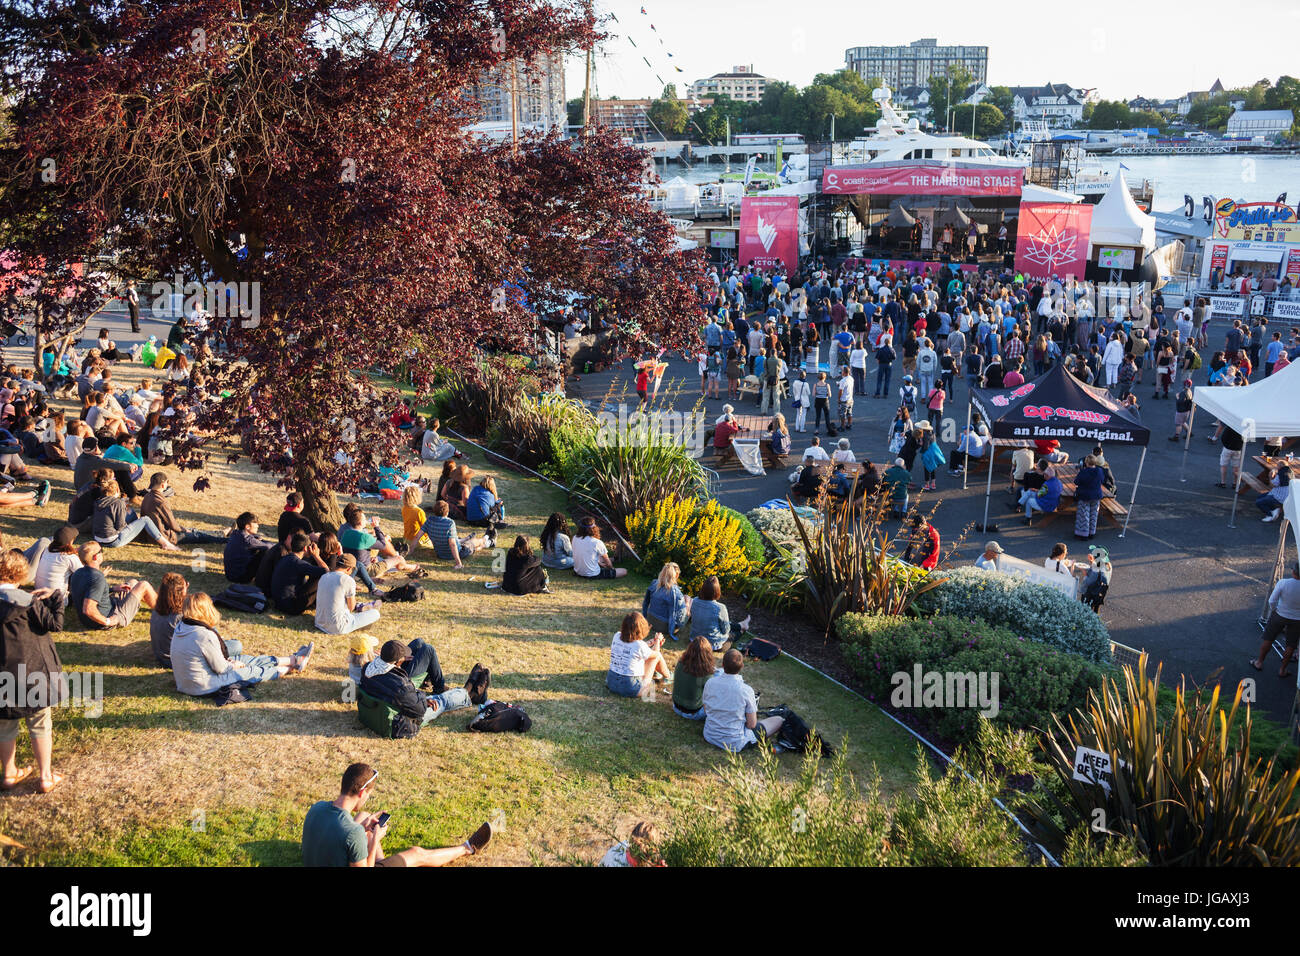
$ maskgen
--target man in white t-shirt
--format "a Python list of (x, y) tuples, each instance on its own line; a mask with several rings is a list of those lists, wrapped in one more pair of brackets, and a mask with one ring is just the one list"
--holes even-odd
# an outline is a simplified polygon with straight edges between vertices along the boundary
[(606, 547), (600, 538), (594, 518), (586, 517), (580, 524), (578, 532), (571, 541), (574, 562), (573, 571), (578, 577), (606, 579), (621, 578), (627, 574), (627, 569), (614, 567)]
[(757, 694), (742, 679), (743, 657), (734, 647), (723, 655), (723, 673), (710, 678), (704, 685), (703, 698), (705, 717), (703, 736), (706, 741), (725, 750), (736, 752), (758, 743), (754, 730), (761, 726), (765, 736), (776, 736), (783, 724), (782, 717), (769, 717), (761, 721), (757, 720)]
[(345, 553), (340, 557), (338, 569), (322, 575), (317, 587), (315, 622), (317, 628), (328, 634), (344, 634), (361, 629), (378, 621), (380, 614), (378, 600), (357, 606), (355, 601), (356, 585), (353, 576), (357, 561), (353, 555)]
[(831, 459), (829, 454), (821, 446), (819, 437), (814, 435), (809, 446), (805, 451), (803, 457), (804, 462), (810, 459), (816, 462), (829, 462)]

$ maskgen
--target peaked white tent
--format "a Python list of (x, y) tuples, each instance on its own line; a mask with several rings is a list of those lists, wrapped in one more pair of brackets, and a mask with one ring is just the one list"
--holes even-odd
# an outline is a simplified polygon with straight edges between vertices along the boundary
[(666, 203), (671, 206), (681, 206), (692, 205), (699, 202), (700, 192), (698, 185), (687, 182), (680, 176), (676, 176), (662, 184)]
[[(1203, 409), (1225, 425), (1243, 436), (1247, 445), (1257, 439), (1300, 435), (1300, 361), (1274, 374), (1246, 386), (1204, 386), (1194, 389), (1192, 414), (1189, 424), (1183, 459), (1184, 470), (1196, 408)], [(1236, 499), (1235, 495), (1230, 526), (1235, 523)], [(1243, 448), (1242, 469), (1246, 462), (1246, 449)], [(1239, 493), (1240, 471), (1236, 485)]]
[(1094, 209), (1091, 221), (1090, 244), (1095, 248), (1101, 246), (1139, 246), (1148, 251), (1155, 249), (1155, 219), (1141, 210), (1132, 198), (1122, 170), (1113, 180), (1110, 188)]

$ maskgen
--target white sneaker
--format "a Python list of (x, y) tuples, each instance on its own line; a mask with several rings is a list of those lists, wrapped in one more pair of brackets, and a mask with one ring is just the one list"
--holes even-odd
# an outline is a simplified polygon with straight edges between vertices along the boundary
[(1262, 521), (1266, 523), (1277, 521), (1280, 516), (1280, 509), (1275, 509), (1271, 514), (1263, 518)]

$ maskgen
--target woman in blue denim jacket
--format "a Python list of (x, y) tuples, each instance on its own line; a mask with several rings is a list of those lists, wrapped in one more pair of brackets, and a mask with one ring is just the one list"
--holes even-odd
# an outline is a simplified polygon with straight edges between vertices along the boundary
[(729, 640), (731, 628), (727, 608), (721, 601), (721, 589), (719, 579), (715, 576), (707, 579), (702, 586), (698, 596), (692, 602), (690, 612), (691, 621), (690, 634), (691, 639), (700, 636), (706, 637), (716, 652)]
[(684, 597), (678, 585), (680, 567), (674, 562), (668, 562), (663, 566), (656, 582), (647, 589), (643, 602), (642, 612), (649, 622), (652, 632), (659, 631), (675, 641), (691, 610), (691, 599)]

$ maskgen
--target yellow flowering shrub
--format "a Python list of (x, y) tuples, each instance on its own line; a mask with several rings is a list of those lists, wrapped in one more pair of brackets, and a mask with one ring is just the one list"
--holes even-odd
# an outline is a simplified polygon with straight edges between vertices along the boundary
[(669, 496), (633, 514), (627, 521), (627, 531), (643, 559), (639, 569), (654, 576), (666, 562), (676, 562), (681, 568), (680, 585), (685, 593), (695, 592), (706, 578), (715, 575), (725, 584), (741, 580), (754, 571), (743, 545), (743, 529), (739, 522), (726, 514), (713, 499), (702, 503), (693, 499)]

